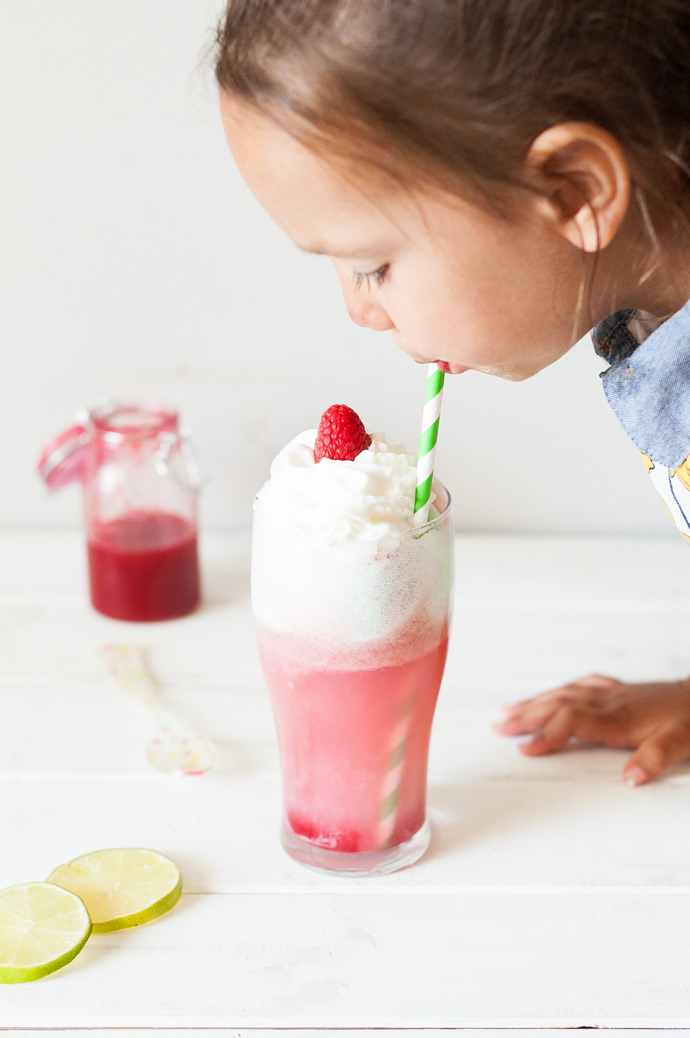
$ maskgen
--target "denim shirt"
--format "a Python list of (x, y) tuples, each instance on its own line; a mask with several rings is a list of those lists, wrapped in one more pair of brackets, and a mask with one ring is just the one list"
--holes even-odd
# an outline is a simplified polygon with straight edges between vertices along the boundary
[(637, 310), (624, 310), (616, 312), (597, 325), (592, 333), (596, 352), (611, 365), (601, 376), (607, 399), (625, 432), (642, 453), (644, 462), (674, 521), (682, 534), (690, 541), (690, 301), (664, 322)]

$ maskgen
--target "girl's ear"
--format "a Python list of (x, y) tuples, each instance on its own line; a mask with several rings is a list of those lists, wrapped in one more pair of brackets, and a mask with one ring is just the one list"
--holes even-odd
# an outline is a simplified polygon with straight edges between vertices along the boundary
[(590, 123), (570, 122), (555, 125), (542, 132), (533, 142), (526, 157), (530, 181), (544, 197), (561, 234), (577, 247), (590, 253), (606, 248), (617, 232), (627, 212), (630, 198), (630, 172), (623, 150), (614, 137), (604, 130)]

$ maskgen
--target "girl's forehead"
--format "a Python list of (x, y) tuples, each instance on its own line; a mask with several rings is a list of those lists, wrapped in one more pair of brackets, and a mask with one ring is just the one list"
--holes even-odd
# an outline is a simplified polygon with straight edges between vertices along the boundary
[(286, 181), (302, 181), (307, 189), (316, 187), (321, 191), (333, 191), (344, 197), (361, 193), (363, 184), (367, 187), (366, 195), (370, 198), (389, 196), (395, 189), (389, 178), (366, 162), (365, 158), (348, 160), (329, 152), (326, 147), (318, 151), (308, 147), (274, 121), (254, 107), (225, 96), (221, 101), (221, 111), (226, 135), (231, 151), (240, 171), (254, 178), (279, 178)]
[(412, 192), (404, 190), (381, 172), (367, 166), (364, 160), (350, 164), (311, 150), (255, 108), (224, 95), (221, 100), (221, 110), (228, 144), (240, 173), (254, 195), (275, 221), (304, 249), (334, 255), (352, 255), (353, 235), (347, 228), (355, 228), (358, 241), (364, 229), (374, 234), (388, 224), (395, 227), (405, 210), (414, 208), (411, 202)]
[(226, 95), (221, 95), (221, 110), (228, 143), (240, 173), (255, 197), (275, 222), (305, 251), (328, 254), (332, 258), (376, 258), (395, 249), (397, 245), (414, 239), (421, 244), (434, 238), (441, 248), (448, 236), (483, 232), (488, 216), (466, 200), (422, 184), (409, 184), (361, 158), (350, 162), (341, 156), (314, 152), (254, 107)]

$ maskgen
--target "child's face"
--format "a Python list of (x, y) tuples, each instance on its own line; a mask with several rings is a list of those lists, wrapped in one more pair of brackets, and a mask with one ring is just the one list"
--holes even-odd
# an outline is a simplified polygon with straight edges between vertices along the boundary
[(303, 249), (328, 255), (337, 272), (350, 316), (355, 323), (377, 330), (392, 330), (396, 342), (419, 363), (438, 361), (450, 374), (472, 369), (512, 380), (526, 379), (562, 356), (590, 326), (586, 314), (575, 324), (580, 289), (584, 273), (584, 254), (562, 237), (548, 206), (537, 196), (525, 196), (523, 210), (513, 222), (502, 219), (461, 199), (419, 189), (404, 190), (382, 175), (362, 177), (353, 166), (351, 177), (307, 149), (255, 111), (225, 97), (221, 105), (228, 141), (239, 169), (253, 193), (278, 225)]

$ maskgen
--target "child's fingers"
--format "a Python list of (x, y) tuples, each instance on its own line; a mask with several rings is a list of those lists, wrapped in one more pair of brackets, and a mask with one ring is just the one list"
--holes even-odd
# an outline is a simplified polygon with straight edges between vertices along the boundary
[(536, 756), (550, 753), (563, 747), (574, 734), (576, 709), (570, 705), (563, 705), (549, 718), (540, 734), (528, 742), (522, 744), (519, 749), (523, 754)]
[(597, 674), (590, 674), (577, 679), (570, 683), (537, 695), (513, 704), (508, 704), (503, 708), (508, 717), (520, 712), (533, 704), (545, 702), (566, 696), (576, 699), (590, 700), (595, 693), (610, 689), (620, 684), (618, 680), (608, 676)]
[(542, 755), (561, 749), (573, 737), (589, 742), (594, 742), (617, 746), (628, 744), (626, 733), (619, 718), (598, 708), (564, 702), (544, 725), (543, 730), (532, 740), (520, 746), (521, 752), (527, 755)]
[[(543, 727), (554, 714), (563, 706), (585, 707), (591, 711), (605, 710), (606, 705), (602, 700), (602, 687), (596, 683), (585, 687), (568, 686), (543, 694), (516, 706), (503, 721), (494, 725), (494, 730), (501, 735), (519, 735), (534, 732)], [(602, 679), (610, 682), (614, 679)]]
[(638, 786), (645, 783), (673, 765), (690, 758), (690, 730), (684, 725), (670, 725), (646, 738), (627, 762), (623, 770), (624, 779), (630, 785)]
[(516, 736), (535, 732), (543, 728), (550, 718), (565, 704), (565, 700), (560, 698), (543, 702), (535, 701), (528, 703), (520, 710), (515, 712), (500, 722), (493, 725), (493, 730), (499, 734), (509, 736)]

